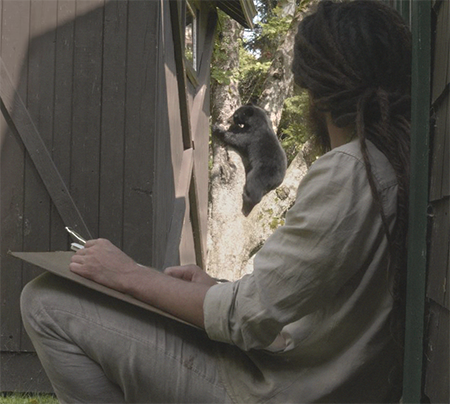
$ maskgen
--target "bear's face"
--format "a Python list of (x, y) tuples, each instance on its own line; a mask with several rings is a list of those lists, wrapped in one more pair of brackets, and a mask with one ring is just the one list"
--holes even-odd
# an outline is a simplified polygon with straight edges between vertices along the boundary
[(239, 126), (242, 128), (248, 127), (252, 127), (254, 123), (257, 124), (262, 122), (270, 124), (266, 112), (262, 109), (256, 106), (251, 104), (246, 105), (241, 107), (233, 113), (233, 118), (234, 124)]
[(244, 125), (249, 125), (251, 117), (253, 116), (254, 112), (254, 107), (248, 106), (242, 106), (238, 110), (237, 109), (233, 115), (233, 120), (235, 124), (240, 126)]

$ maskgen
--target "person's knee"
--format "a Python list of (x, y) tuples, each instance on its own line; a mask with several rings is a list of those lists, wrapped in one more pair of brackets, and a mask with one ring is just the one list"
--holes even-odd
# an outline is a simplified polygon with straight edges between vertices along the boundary
[(30, 322), (30, 321), (45, 305), (47, 300), (51, 299), (48, 286), (51, 276), (50, 274), (44, 273), (26, 284), (22, 291), (20, 299), (20, 305), (22, 317), (25, 324)]

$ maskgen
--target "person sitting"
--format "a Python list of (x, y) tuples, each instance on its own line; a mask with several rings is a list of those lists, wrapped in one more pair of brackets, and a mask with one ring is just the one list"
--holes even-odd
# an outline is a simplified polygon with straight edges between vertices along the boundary
[(344, 403), (395, 402), (401, 395), (402, 347), (409, 169), (411, 40), (409, 29), (396, 11), (379, 1), (324, 2), (301, 22), (296, 36), (293, 69), (296, 83), (309, 92), (313, 123), (327, 152), (315, 161), (299, 186), (296, 202), (286, 215), (285, 225), (275, 231), (255, 257), (253, 272), (234, 282), (218, 283), (203, 270), (193, 265), (167, 268), (164, 273), (139, 265), (105, 239), (91, 240), (73, 256), (70, 268), (75, 273), (144, 301), (195, 325), (198, 329), (157, 315), (48, 274), (38, 277), (25, 287), (21, 299), (23, 322), (60, 402), (108, 403), (207, 402), (243, 403), (326, 402)]

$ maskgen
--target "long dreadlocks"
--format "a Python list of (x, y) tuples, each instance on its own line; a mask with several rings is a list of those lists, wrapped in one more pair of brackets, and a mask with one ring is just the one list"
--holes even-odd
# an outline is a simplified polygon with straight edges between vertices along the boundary
[[(408, 205), (410, 126), (411, 37), (409, 29), (395, 10), (379, 1), (359, 0), (350, 2), (335, 3), (331, 1), (322, 1), (314, 14), (307, 16), (301, 24), (296, 38), (293, 70), (296, 83), (310, 92), (313, 104), (321, 111), (329, 112), (334, 124), (339, 127), (355, 126), (355, 134), (359, 139), (366, 170), (374, 201), (378, 205), (390, 248), (390, 258), (389, 271), (394, 273), (395, 279), (394, 293), (398, 303), (403, 299), (406, 273), (406, 237), (408, 221)], [(394, 231), (390, 232), (371, 169), (365, 140), (370, 140), (387, 158), (395, 171), (398, 183), (397, 208), (397, 217)]]

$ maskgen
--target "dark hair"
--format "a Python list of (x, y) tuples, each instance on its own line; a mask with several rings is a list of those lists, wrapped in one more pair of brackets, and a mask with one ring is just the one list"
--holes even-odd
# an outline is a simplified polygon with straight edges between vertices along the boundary
[[(356, 135), (359, 139), (373, 198), (379, 207), (390, 248), (390, 259), (389, 270), (395, 272), (396, 282), (394, 291), (396, 298), (403, 297), (406, 274), (406, 239), (408, 220), (408, 202), (410, 134), (411, 35), (407, 26), (401, 17), (394, 9), (380, 1), (357, 1), (336, 3), (329, 1), (320, 1), (316, 12), (306, 17), (300, 24), (295, 44), (293, 70), (296, 83), (310, 92), (314, 105), (322, 111), (329, 112), (335, 125), (339, 128), (354, 124)], [(366, 139), (370, 140), (387, 158), (395, 171), (398, 183), (397, 216), (394, 232), (390, 233), (371, 169), (367, 151)]]

